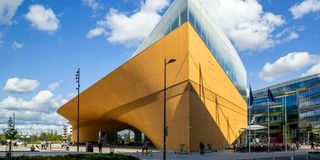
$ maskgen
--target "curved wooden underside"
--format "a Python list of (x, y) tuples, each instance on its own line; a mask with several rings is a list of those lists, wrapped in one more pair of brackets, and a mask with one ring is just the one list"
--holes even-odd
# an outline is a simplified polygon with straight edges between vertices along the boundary
[[(246, 103), (236, 88), (193, 28), (191, 24), (187, 22), (168, 35), (163, 38), (103, 78), (80, 94), (81, 101), (80, 112), (80, 141), (97, 141), (99, 131), (117, 131), (128, 128), (134, 128), (142, 132), (158, 147), (162, 148), (163, 132), (163, 92), (164, 58), (174, 58), (178, 61), (167, 66), (167, 112), (168, 132), (167, 145), (169, 149), (174, 150), (178, 149), (178, 144), (185, 144), (185, 149), (196, 152), (200, 141), (206, 144), (213, 144), (214, 148), (221, 149), (232, 143), (238, 137), (241, 132), (240, 128), (247, 125), (247, 114)], [(76, 133), (76, 115), (77, 99), (75, 98), (70, 101), (58, 109), (58, 113), (68, 119), (73, 126), (73, 132)], [(76, 140), (76, 134), (72, 137)]]

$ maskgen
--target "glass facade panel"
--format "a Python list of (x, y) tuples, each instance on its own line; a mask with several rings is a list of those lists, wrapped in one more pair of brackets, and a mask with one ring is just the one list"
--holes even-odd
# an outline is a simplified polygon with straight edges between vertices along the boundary
[[(320, 141), (320, 74), (294, 80), (270, 87), (272, 92), (276, 98), (276, 103), (269, 103), (270, 108), (271, 132), (273, 137), (278, 137), (278, 141), (281, 143), (283, 135), (285, 120), (285, 114), (287, 117), (287, 123), (289, 138), (290, 141), (298, 140), (303, 143), (309, 143), (312, 141)], [(254, 119), (254, 124), (267, 125), (267, 111), (268, 105), (267, 92), (267, 88), (265, 88), (254, 92), (254, 97), (255, 99), (251, 108), (251, 119)]]
[(152, 32), (139, 47), (136, 52), (136, 55), (147, 48), (158, 40), (164, 36), (168, 34), (179, 26), (183, 24), (188, 20), (192, 25), (203, 41), (219, 63), (241, 94), (245, 97), (247, 96), (247, 76), (246, 71), (237, 52), (227, 37), (215, 22), (212, 15), (211, 16), (198, 0), (176, 0), (170, 7), (164, 15), (159, 23)]

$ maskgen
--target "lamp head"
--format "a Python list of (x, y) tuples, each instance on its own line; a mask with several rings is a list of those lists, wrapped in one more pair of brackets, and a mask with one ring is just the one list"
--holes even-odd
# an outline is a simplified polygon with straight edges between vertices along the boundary
[(167, 63), (167, 64), (172, 63), (176, 61), (176, 59), (170, 59)]

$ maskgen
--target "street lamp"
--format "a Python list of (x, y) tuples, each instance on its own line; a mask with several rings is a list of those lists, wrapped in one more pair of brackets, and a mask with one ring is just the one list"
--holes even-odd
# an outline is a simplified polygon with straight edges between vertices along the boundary
[(80, 68), (78, 68), (78, 71), (76, 73), (76, 77), (75, 77), (77, 84), (77, 88), (76, 88), (78, 93), (77, 98), (78, 99), (77, 106), (77, 152), (79, 152), (79, 127), (80, 129), (79, 125), (80, 115), (79, 110), (80, 110), (79, 106), (80, 100), (79, 94), (80, 90)]
[(177, 60), (175, 59), (170, 59), (167, 63), (166, 57), (164, 60), (164, 123), (162, 124), (164, 124), (163, 128), (164, 126), (163, 142), (163, 159), (166, 160), (166, 137), (168, 133), (168, 132), (166, 124), (166, 66), (171, 63), (173, 63)]

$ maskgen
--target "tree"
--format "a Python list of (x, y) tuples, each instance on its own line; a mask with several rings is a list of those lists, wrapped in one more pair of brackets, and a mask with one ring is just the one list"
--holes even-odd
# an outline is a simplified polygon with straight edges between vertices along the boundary
[(4, 134), (0, 134), (0, 141), (5, 141), (5, 135)]
[(112, 145), (117, 144), (118, 140), (118, 136), (117, 132), (109, 132), (107, 135), (107, 142), (110, 144), (114, 144)]
[(61, 135), (60, 135), (56, 132), (51, 131), (49, 132), (42, 132), (38, 138), (38, 139), (42, 141), (46, 140), (51, 141), (62, 141), (63, 139)]
[[(10, 158), (11, 160), (12, 152), (11, 154), (12, 150), (12, 140), (15, 140), (17, 138), (18, 134), (17, 130), (15, 128), (15, 122), (13, 117), (13, 120), (12, 117), (9, 117), (8, 124), (8, 128), (3, 130), (4, 132), (5, 137), (7, 140), (11, 140), (9, 142), (9, 152), (7, 156), (9, 160)], [(14, 118), (15, 117), (14, 115), (13, 115)]]
[(2, 130), (4, 131), (4, 135), (6, 139), (11, 140), (15, 140), (17, 138), (18, 134), (17, 130), (15, 128), (15, 123), (13, 119), (12, 118), (11, 116), (8, 121), (8, 125), (7, 129)]

